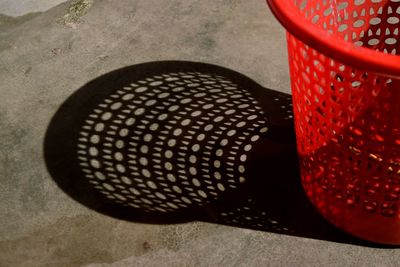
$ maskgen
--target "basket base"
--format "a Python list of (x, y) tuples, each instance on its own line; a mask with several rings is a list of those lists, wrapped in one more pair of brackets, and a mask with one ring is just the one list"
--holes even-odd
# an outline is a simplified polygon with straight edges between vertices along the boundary
[(380, 214), (370, 213), (362, 209), (351, 207), (335, 199), (326, 196), (323, 202), (320, 198), (317, 202), (315, 197), (311, 194), (303, 187), (308, 197), (313, 205), (317, 210), (325, 219), (336, 227), (344, 231), (349, 234), (364, 240), (391, 246), (400, 246), (400, 220), (396, 218), (390, 218), (381, 216)]

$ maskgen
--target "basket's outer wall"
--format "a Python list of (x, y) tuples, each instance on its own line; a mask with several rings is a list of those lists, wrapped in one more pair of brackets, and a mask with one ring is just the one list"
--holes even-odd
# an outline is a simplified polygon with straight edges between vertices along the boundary
[[(289, 32), (287, 36), (298, 148), (300, 156), (303, 186), (308, 196), (320, 212), (335, 225), (357, 236), (374, 241), (392, 244), (400, 244), (400, 219), (399, 215), (400, 193), (400, 118), (400, 80), (354, 67), (333, 59), (304, 43)], [(315, 4), (323, 1), (308, 1), (308, 5), (301, 10), (302, 14), (332, 34), (359, 45), (394, 55), (399, 52), (398, 34), (399, 30), (395, 21), (400, 21), (400, 2), (375, 3), (354, 1), (360, 4), (351, 7), (353, 1), (340, 1), (339, 10), (320, 4), (317, 9)], [(336, 21), (329, 17), (334, 12), (340, 12), (335, 14)]]
[[(366, 1), (358, 0), (353, 2), (346, 0), (334, 0), (324, 1), (316, 0), (304, 1), (298, 0), (288, 1), (266, 0), (276, 17), (287, 30), (303, 42), (334, 59), (356, 68), (365, 69), (385, 76), (400, 77), (400, 58), (397, 54), (398, 49), (394, 50), (390, 48), (398, 47), (397, 39), (400, 9), (397, 0)], [(369, 44), (370, 36), (373, 40)], [(387, 50), (383, 51), (385, 46)]]

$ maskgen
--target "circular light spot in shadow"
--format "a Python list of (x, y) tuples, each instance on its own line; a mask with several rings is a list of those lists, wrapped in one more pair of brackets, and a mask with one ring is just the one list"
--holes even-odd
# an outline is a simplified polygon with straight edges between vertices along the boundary
[(92, 135), (90, 139), (91, 143), (96, 144), (98, 144), (100, 141), (100, 136), (98, 135)]
[(146, 204), (151, 205), (153, 204), (153, 202), (145, 198), (141, 198), (141, 201)]
[(173, 112), (179, 109), (179, 106), (177, 105), (173, 105), (171, 106), (167, 109), (171, 112)]
[(189, 161), (193, 164), (195, 164), (197, 161), (197, 157), (195, 155), (191, 155), (189, 158)]
[(117, 164), (116, 167), (117, 171), (122, 172), (120, 173), (125, 173), (126, 169), (122, 164)]
[(201, 184), (199, 180), (195, 178), (193, 178), (192, 181), (193, 185), (197, 186), (197, 187), (201, 186)]
[(116, 147), (120, 149), (124, 148), (125, 144), (124, 141), (120, 140), (118, 140), (118, 142), (117, 140), (115, 144), (116, 146)]
[(157, 103), (157, 101), (153, 99), (151, 99), (145, 102), (145, 106), (149, 107), (152, 106)]
[(98, 178), (100, 180), (106, 180), (106, 177), (102, 172), (96, 171), (94, 174), (96, 178)]
[(177, 136), (181, 135), (183, 131), (181, 130), (183, 129), (177, 128), (179, 129), (175, 129), (173, 132), (173, 135), (176, 136)]
[(172, 208), (174, 209), (178, 209), (179, 207), (174, 204), (170, 202), (167, 202), (167, 205)]
[(100, 162), (98, 160), (94, 159), (93, 158), (90, 162), (90, 163), (93, 168), (100, 168), (101, 166)]
[(223, 139), (222, 141), (221, 139), (220, 145), (222, 146), (226, 146), (228, 143), (229, 142), (228, 139)]
[(183, 99), (179, 102), (182, 104), (186, 104), (192, 102), (192, 100), (188, 98), (184, 98), (186, 99)]
[(140, 148), (140, 152), (144, 154), (147, 154), (149, 151), (149, 149), (147, 145), (142, 145)]
[(198, 190), (197, 192), (199, 196), (204, 197), (202, 198), (207, 198), (208, 197), (206, 193), (202, 190)]
[(205, 126), (204, 130), (207, 131), (211, 131), (212, 130), (214, 126), (211, 124), (209, 124)]
[(123, 100), (128, 101), (134, 98), (134, 94), (127, 94), (123, 96), (122, 99)]
[(203, 141), (205, 138), (206, 137), (205, 134), (199, 134), (197, 137), (197, 141)]
[(144, 114), (145, 110), (144, 108), (137, 108), (139, 109), (135, 110), (134, 115), (138, 116)]
[(173, 152), (171, 150), (167, 150), (165, 153), (165, 157), (169, 159), (173, 157)]
[(176, 87), (171, 90), (174, 92), (180, 92), (186, 89), (183, 87)]
[(148, 88), (143, 86), (142, 87), (138, 87), (136, 90), (135, 88), (135, 92), (140, 93), (147, 91), (148, 89)]
[(131, 187), (130, 189), (129, 187), (129, 192), (130, 190), (133, 194), (137, 195), (141, 195), (140, 191), (139, 191), (136, 189)]
[(151, 83), (148, 85), (153, 86), (158, 86), (164, 83), (161, 81), (155, 81)]
[(89, 154), (92, 156), (97, 156), (99, 153), (98, 149), (94, 147), (90, 147), (89, 150)]
[(158, 98), (162, 99), (167, 97), (171, 94), (167, 92), (165, 92), (160, 94), (159, 93)]
[(167, 179), (172, 182), (176, 182), (176, 178), (173, 174), (169, 173), (168, 175), (167, 173)]
[(158, 123), (155, 123), (151, 124), (149, 128), (151, 131), (155, 131), (159, 128), (159, 124)]
[(178, 193), (182, 193), (182, 192), (181, 188), (175, 185), (175, 186), (172, 187), (173, 191), (177, 192)]
[(202, 113), (201, 111), (195, 111), (191, 113), (191, 116), (194, 117), (200, 116)]
[(100, 132), (104, 130), (105, 128), (105, 124), (103, 123), (97, 123), (95, 127), (95, 131)]
[(246, 122), (242, 121), (236, 124), (238, 125), (235, 125), (239, 128), (244, 127), (246, 124)]
[(103, 187), (108, 190), (111, 191), (115, 191), (115, 188), (111, 185), (107, 183), (103, 183)]
[(198, 97), (198, 98), (206, 96), (206, 93), (198, 93), (194, 95), (194, 97)]
[(216, 156), (221, 157), (223, 154), (223, 150), (222, 149), (218, 149), (216, 152)]
[(159, 192), (156, 192), (155, 195), (159, 198), (163, 200), (166, 200), (167, 198), (165, 195)]
[(170, 139), (168, 142), (168, 146), (172, 147), (176, 145), (176, 140), (174, 139)]
[(117, 102), (115, 103), (110, 106), (110, 109), (115, 110), (117, 110), (122, 107), (122, 103), (121, 102)]
[(219, 160), (215, 160), (214, 163), (214, 167), (219, 168), (221, 167), (221, 162)]
[(219, 122), (223, 120), (225, 118), (223, 116), (219, 116), (213, 119), (215, 120), (212, 121), (216, 122)]
[(182, 121), (181, 124), (182, 126), (186, 126), (190, 124), (191, 122), (191, 120), (190, 119), (186, 119)]
[(126, 120), (125, 123), (127, 126), (132, 126), (135, 122), (135, 118), (130, 118)]
[(168, 169), (166, 170), (171, 171), (173, 169), (173, 165), (169, 162), (166, 162), (164, 165), (165, 169)]
[(126, 201), (127, 199), (123, 196), (119, 194), (115, 193), (114, 196), (120, 200), (122, 201)]
[(243, 165), (239, 165), (238, 169), (240, 173), (244, 173), (245, 171), (245, 167)]
[(158, 120), (162, 121), (168, 118), (168, 114), (167, 114), (163, 113), (165, 114), (161, 114), (158, 116)]
[(147, 181), (148, 188), (149, 187), (153, 189), (157, 189), (157, 185), (152, 181)]
[(121, 181), (124, 183), (129, 185), (132, 184), (132, 180), (129, 178), (125, 176), (121, 176)]
[(117, 152), (114, 154), (114, 158), (118, 161), (122, 161), (124, 158), (122, 153), (121, 152)]
[(192, 203), (189, 199), (185, 197), (181, 197), (181, 198), (185, 203), (190, 204)]
[(122, 137), (126, 137), (129, 133), (129, 130), (125, 128), (124, 128), (119, 131), (119, 135)]
[(192, 175), (197, 175), (197, 169), (193, 167), (190, 167), (189, 169), (189, 173)]
[(218, 182), (217, 187), (220, 191), (225, 191), (225, 188), (223, 184), (219, 183)]
[(144, 141), (146, 142), (150, 142), (152, 140), (153, 136), (150, 134), (146, 134), (143, 138)]
[(112, 113), (110, 112), (105, 112), (101, 117), (102, 120), (108, 120), (112, 118)]
[(259, 116), (255, 115), (252, 115), (247, 118), (249, 120), (253, 120), (257, 118)]
[(150, 178), (151, 176), (151, 175), (150, 171), (146, 169), (142, 169), (142, 173), (145, 177)]
[(205, 110), (210, 109), (214, 107), (214, 104), (207, 104), (203, 106), (203, 109), (207, 109)]
[(139, 160), (139, 162), (141, 165), (146, 166), (148, 165), (148, 161), (147, 158), (143, 157), (142, 156)]
[(229, 131), (228, 131), (227, 135), (231, 137), (232, 136), (236, 134), (236, 130), (231, 130)]
[(246, 152), (251, 151), (252, 147), (253, 146), (249, 144), (245, 146), (244, 149)]

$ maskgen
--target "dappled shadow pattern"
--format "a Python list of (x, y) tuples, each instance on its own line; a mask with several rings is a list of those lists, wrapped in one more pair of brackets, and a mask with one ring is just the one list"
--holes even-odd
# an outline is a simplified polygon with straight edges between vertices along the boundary
[(65, 192), (77, 201), (90, 208), (107, 215), (126, 220), (150, 223), (176, 223), (198, 220), (261, 230), (342, 242), (363, 244), (336, 229), (319, 216), (303, 194), (299, 176), (292, 117), (291, 97), (262, 87), (248, 78), (236, 72), (217, 66), (199, 63), (175, 61), (141, 64), (118, 70), (100, 77), (81, 88), (64, 103), (53, 118), (46, 135), (45, 146), (45, 157), (49, 171), (56, 182)]

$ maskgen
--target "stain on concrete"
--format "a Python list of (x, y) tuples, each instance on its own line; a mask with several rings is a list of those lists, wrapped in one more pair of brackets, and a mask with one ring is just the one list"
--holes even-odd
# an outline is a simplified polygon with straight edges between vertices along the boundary
[(215, 48), (216, 45), (215, 36), (218, 31), (219, 28), (222, 27), (222, 23), (214, 22), (207, 22), (204, 27), (203, 31), (199, 33), (201, 37), (200, 48), (204, 50), (209, 51)]
[[(81, 266), (93, 263), (111, 263), (134, 255), (139, 256), (157, 249), (157, 239), (151, 226), (145, 226), (130, 224), (125, 224), (121, 227), (121, 223), (112, 219), (96, 216), (84, 215), (80, 215), (69, 218), (62, 218), (51, 225), (45, 226), (22, 238), (0, 242), (0, 257), (2, 266), (71, 266)], [(125, 233), (122, 235), (118, 233)]]
[(58, 23), (65, 26), (65, 27), (76, 28), (79, 23), (81, 22), (81, 18), (86, 14), (93, 4), (93, 0), (80, 0), (72, 3), (69, 7), (66, 14), (60, 19), (59, 18)]
[(151, 244), (149, 242), (145, 241), (143, 244), (143, 249), (146, 251), (150, 249), (151, 249)]
[(206, 22), (195, 35), (188, 36), (185, 40), (185, 43), (192, 46), (194, 45), (206, 56), (212, 55), (217, 47), (217, 43), (216, 39), (219, 31), (223, 26), (225, 22), (217, 20), (219, 21)]
[(7, 151), (12, 151), (18, 144), (22, 142), (24, 138), (29, 134), (28, 130), (22, 127), (19, 127), (13, 123), (6, 117), (5, 112), (0, 112), (0, 129), (2, 129), (2, 131), (0, 131), (0, 151), (4, 152)]
[(101, 60), (106, 60), (110, 57), (107, 55), (100, 55), (99, 58)]
[(31, 66), (27, 68), (24, 72), (25, 75), (27, 75), (32, 71), (32, 67)]

